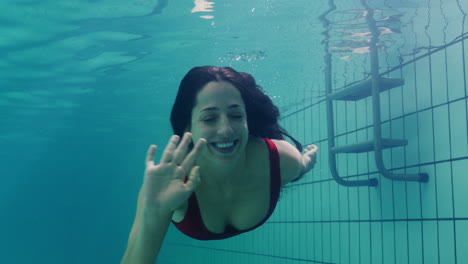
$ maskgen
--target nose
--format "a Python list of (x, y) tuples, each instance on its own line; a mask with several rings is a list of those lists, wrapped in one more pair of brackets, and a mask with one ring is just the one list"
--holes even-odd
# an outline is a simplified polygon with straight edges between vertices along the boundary
[(223, 115), (220, 119), (220, 121), (218, 129), (218, 135), (224, 138), (231, 138), (234, 132), (231, 121), (228, 117)]

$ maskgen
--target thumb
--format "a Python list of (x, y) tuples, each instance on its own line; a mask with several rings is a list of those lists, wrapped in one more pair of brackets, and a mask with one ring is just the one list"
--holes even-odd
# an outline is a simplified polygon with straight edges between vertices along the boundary
[(199, 173), (199, 166), (196, 166), (191, 169), (191, 170), (186, 183), (186, 187), (187, 191), (191, 191), (195, 190), (201, 181), (201, 179)]

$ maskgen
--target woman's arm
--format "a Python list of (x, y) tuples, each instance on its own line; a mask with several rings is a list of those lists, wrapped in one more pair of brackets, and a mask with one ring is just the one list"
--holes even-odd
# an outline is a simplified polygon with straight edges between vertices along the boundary
[(278, 149), (280, 157), (280, 162), (282, 186), (301, 177), (303, 175), (310, 171), (314, 166), (316, 162), (316, 158), (318, 149), (315, 145), (309, 145), (304, 149), (302, 154), (292, 145), (288, 142), (284, 140), (273, 140)]
[(120, 264), (153, 264), (155, 261), (161, 247), (172, 217), (173, 212), (166, 212), (162, 210), (158, 211), (153, 208), (150, 210), (144, 208), (141, 190), (138, 200), (137, 212), (128, 241), (128, 245), (122, 260)]
[(206, 140), (200, 139), (188, 154), (189, 146), (192, 141), (190, 133), (185, 133), (179, 145), (179, 136), (172, 136), (158, 164), (153, 163), (156, 150), (156, 146), (152, 145), (148, 150), (146, 160), (146, 166), (143, 185), (140, 191), (138, 200), (136, 217), (128, 240), (128, 245), (122, 260), (121, 264), (153, 264), (156, 259), (168, 229), (173, 213), (186, 201), (196, 188), (200, 182), (199, 167), (195, 166), (195, 161), (200, 152), (206, 144)]

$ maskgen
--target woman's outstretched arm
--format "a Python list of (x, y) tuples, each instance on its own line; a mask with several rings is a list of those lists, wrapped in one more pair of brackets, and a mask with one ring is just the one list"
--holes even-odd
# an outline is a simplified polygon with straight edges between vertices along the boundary
[(281, 176), (282, 186), (292, 181), (298, 180), (300, 177), (310, 171), (315, 165), (317, 159), (317, 155), (318, 149), (316, 145), (308, 145), (301, 153), (292, 145), (288, 142), (284, 140), (273, 140), (278, 149), (280, 157)]
[(200, 182), (199, 167), (194, 165), (197, 157), (200, 152), (206, 144), (206, 140), (200, 139), (190, 153), (187, 154), (191, 140), (191, 133), (186, 133), (179, 144), (179, 136), (172, 136), (157, 166), (154, 162), (154, 157), (156, 150), (156, 146), (152, 145), (148, 150), (146, 161), (146, 166), (143, 185), (140, 191), (137, 206), (137, 211), (133, 226), (129, 236), (127, 248), (121, 262), (123, 264), (154, 264), (165, 237), (174, 211), (180, 207), (188, 199)]

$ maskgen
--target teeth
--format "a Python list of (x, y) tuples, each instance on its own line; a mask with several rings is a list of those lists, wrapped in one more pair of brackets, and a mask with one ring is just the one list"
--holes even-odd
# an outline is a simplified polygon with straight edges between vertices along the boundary
[(233, 146), (234, 144), (234, 142), (230, 142), (226, 143), (216, 143), (216, 147), (221, 148), (228, 148)]

